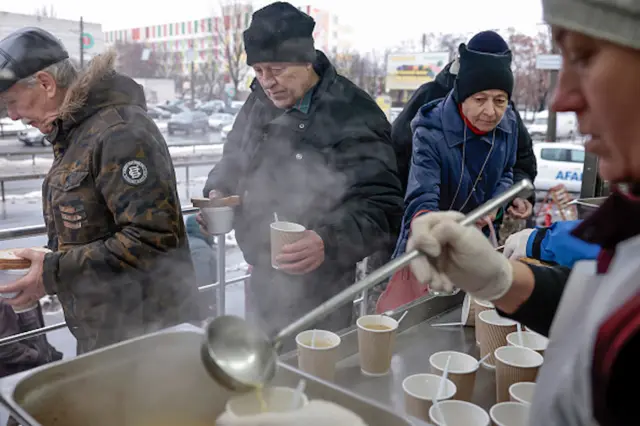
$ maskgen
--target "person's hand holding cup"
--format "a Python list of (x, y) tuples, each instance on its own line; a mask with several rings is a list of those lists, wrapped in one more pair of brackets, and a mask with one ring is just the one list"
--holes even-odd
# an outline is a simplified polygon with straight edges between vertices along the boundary
[(314, 271), (324, 263), (325, 257), (325, 249), (324, 242), (320, 236), (314, 231), (305, 229), (302, 225), (289, 222), (275, 222), (271, 224), (271, 242), (272, 264), (274, 268), (293, 275), (303, 275)]
[[(206, 235), (210, 235), (207, 225), (206, 220), (204, 217), (202, 210), (200, 210), (196, 215), (196, 220), (200, 227), (201, 232)], [(223, 198), (224, 196), (222, 193), (216, 190), (211, 190), (209, 193), (209, 199)]]

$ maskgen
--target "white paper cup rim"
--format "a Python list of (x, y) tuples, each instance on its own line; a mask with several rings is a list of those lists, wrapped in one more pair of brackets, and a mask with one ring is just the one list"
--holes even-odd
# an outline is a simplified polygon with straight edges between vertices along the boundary
[(318, 348), (304, 343), (305, 340), (312, 338), (314, 330), (307, 330), (299, 333), (296, 337), (296, 343), (301, 346), (307, 349), (315, 350), (320, 351), (333, 349), (339, 346), (341, 342), (341, 338), (335, 333), (325, 330), (315, 330), (316, 334), (316, 338), (319, 338), (325, 340), (330, 340), (331, 346)]
[(495, 358), (504, 364), (518, 368), (533, 368), (541, 366), (544, 359), (542, 355), (532, 349), (518, 346), (503, 346), (496, 349), (494, 353)]
[(495, 309), (487, 310), (479, 313), (479, 319), (485, 323), (491, 325), (496, 326), (507, 327), (514, 326), (518, 323), (512, 320), (507, 318), (501, 317)]
[(303, 232), (307, 229), (304, 226), (296, 223), (284, 221), (278, 221), (270, 224), (271, 229), (282, 232)]
[[(479, 367), (478, 361), (472, 356), (462, 352), (452, 351), (442, 351), (434, 353), (430, 356), (429, 361), (431, 366), (438, 370), (443, 371), (448, 356), (451, 356), (449, 372), (455, 374), (468, 374), (476, 372)], [(457, 367), (462, 363), (469, 365), (466, 367)]]
[(464, 296), (461, 312), (461, 321), (464, 326), (467, 322), (469, 318), (470, 310), (472, 302), (471, 297), (468, 293)]
[[(518, 382), (513, 384), (509, 388), (509, 395), (515, 399), (519, 402), (529, 404), (532, 402), (533, 394), (535, 390), (536, 384), (535, 382)], [(527, 393), (525, 397), (519, 392), (523, 392), (523, 387)]]
[[(535, 350), (546, 350), (548, 343), (548, 339), (540, 334), (529, 331), (522, 331), (523, 342), (523, 346)], [(508, 343), (514, 346), (520, 346), (519, 336), (517, 331), (508, 334), (506, 338)]]
[[(356, 323), (359, 328), (364, 330), (368, 332), (377, 333), (388, 333), (396, 330), (398, 326), (398, 321), (388, 316), (384, 315), (368, 315), (358, 318)], [(387, 330), (374, 330), (366, 327), (368, 325), (383, 325), (391, 328)]]
[(491, 309), (495, 309), (495, 305), (491, 302), (483, 300), (477, 299), (472, 300), (477, 304), (483, 307)]
[[(490, 420), (489, 414), (481, 407), (473, 403), (459, 400), (446, 400), (444, 401), (439, 401), (438, 404), (440, 410), (446, 410), (448, 406), (454, 407), (458, 410), (463, 409), (474, 413), (474, 416), (478, 422), (486, 425), (489, 424)], [(438, 413), (438, 407), (432, 405), (429, 410), (429, 416), (431, 421), (435, 422), (437, 426), (441, 426), (447, 424), (446, 417), (443, 423)]]
[[(438, 391), (440, 380), (442, 380), (441, 376), (433, 374), (422, 373), (420, 374), (415, 374), (407, 377), (403, 380), (402, 385), (404, 392), (416, 399), (432, 401), (436, 395), (434, 394)], [(442, 397), (438, 400), (440, 401), (452, 398), (456, 394), (457, 388), (454, 382), (447, 378), (445, 388)], [(422, 385), (426, 387), (433, 386), (433, 394), (424, 395), (428, 392), (419, 393), (414, 388), (410, 388), (410, 386), (418, 386), (422, 380)], [(434, 381), (431, 384), (430, 381)]]
[(529, 406), (525, 404), (518, 402), (509, 401), (505, 402), (498, 403), (492, 406), (489, 413), (491, 420), (499, 426), (505, 425), (506, 419), (499, 417), (501, 416), (507, 415), (507, 410), (510, 410), (512, 414), (514, 411), (518, 414), (515, 415), (520, 415), (524, 417), (528, 417)]

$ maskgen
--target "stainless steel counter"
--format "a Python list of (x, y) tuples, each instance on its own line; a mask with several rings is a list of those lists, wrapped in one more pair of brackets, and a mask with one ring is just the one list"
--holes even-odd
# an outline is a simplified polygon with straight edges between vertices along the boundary
[[(390, 406), (398, 413), (404, 413), (404, 401), (402, 382), (406, 377), (413, 374), (430, 372), (429, 358), (433, 353), (444, 350), (452, 350), (465, 352), (479, 359), (479, 350), (475, 345), (474, 327), (432, 327), (431, 323), (445, 323), (460, 321), (460, 296), (454, 297), (428, 299), (412, 306), (409, 314), (401, 325), (397, 339), (390, 374), (383, 377), (369, 377), (361, 374), (357, 350), (357, 332), (353, 330), (343, 335), (341, 347), (344, 357), (339, 363), (336, 375), (336, 384), (355, 393)], [(473, 402), (488, 411), (495, 402), (495, 379), (494, 372), (480, 367), (477, 374)], [(291, 353), (286, 362), (297, 365), (297, 361)]]

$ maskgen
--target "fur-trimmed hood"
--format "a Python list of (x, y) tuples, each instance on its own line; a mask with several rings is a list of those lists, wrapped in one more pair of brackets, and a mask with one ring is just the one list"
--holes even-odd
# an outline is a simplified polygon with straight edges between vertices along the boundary
[(69, 87), (59, 111), (59, 118), (66, 129), (77, 125), (105, 107), (120, 105), (137, 105), (146, 110), (146, 102), (143, 89), (134, 80), (115, 71), (116, 52), (112, 49), (93, 58), (86, 69), (80, 72), (75, 82)]

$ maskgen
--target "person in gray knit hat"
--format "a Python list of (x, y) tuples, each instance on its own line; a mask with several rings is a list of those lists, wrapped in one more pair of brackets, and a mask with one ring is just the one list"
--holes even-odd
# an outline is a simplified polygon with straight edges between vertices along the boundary
[(637, 380), (640, 376), (640, 223), (640, 81), (640, 1), (604, 0), (543, 0), (544, 16), (552, 28), (554, 40), (562, 55), (563, 63), (551, 107), (557, 111), (571, 111), (577, 114), (580, 132), (590, 137), (585, 149), (599, 158), (599, 175), (610, 183), (612, 193), (598, 210), (573, 231), (573, 235), (588, 243), (600, 245), (602, 249), (597, 260), (579, 262), (571, 268), (527, 265), (495, 253), (479, 230), (458, 225), (461, 214), (450, 212), (429, 214), (414, 221), (408, 249), (417, 248), (434, 258), (437, 270), (421, 259), (413, 262), (412, 269), (417, 278), (437, 289), (457, 286), (477, 298), (492, 301), (500, 314), (509, 317), (550, 338), (539, 374), (530, 413), (530, 426), (638, 425), (637, 402), (640, 398)]

